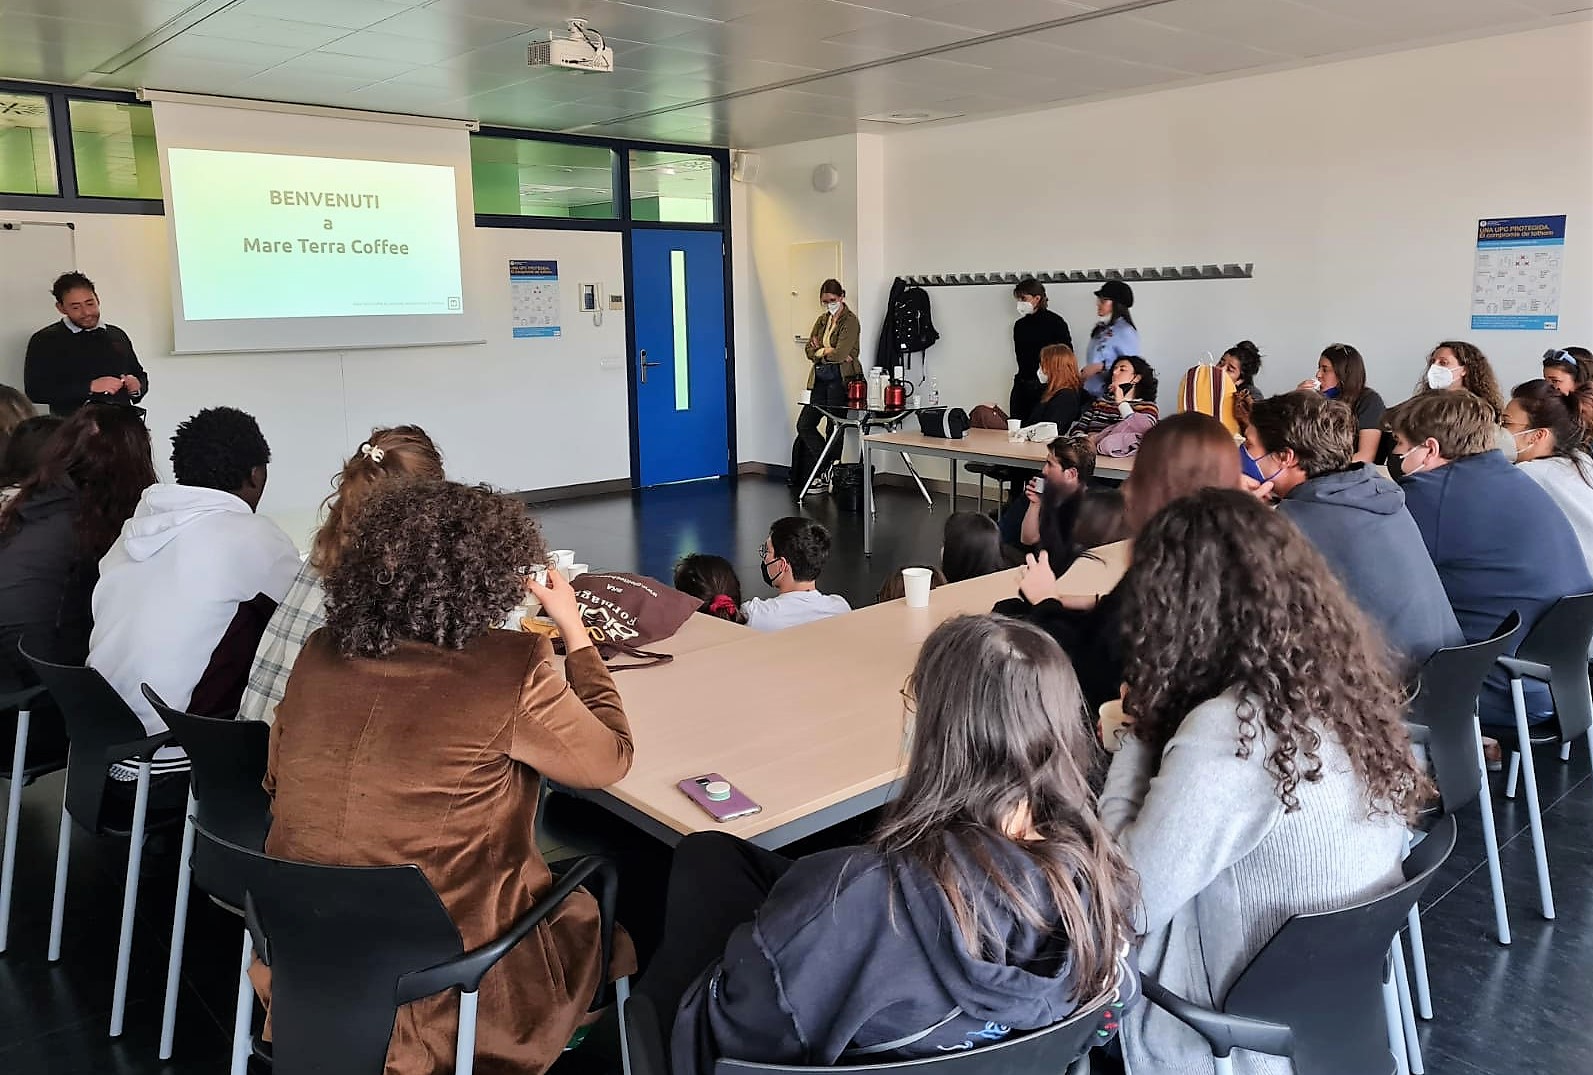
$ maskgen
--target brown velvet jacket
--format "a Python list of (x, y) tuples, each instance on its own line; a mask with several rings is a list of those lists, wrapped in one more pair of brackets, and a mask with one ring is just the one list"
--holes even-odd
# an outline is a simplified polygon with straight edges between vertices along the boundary
[[(573, 788), (599, 788), (621, 779), (631, 766), (632, 742), (618, 692), (595, 649), (571, 654), (561, 676), (546, 637), (492, 629), (457, 651), (409, 641), (386, 659), (344, 659), (324, 628), (309, 637), (295, 664), (272, 728), (266, 788), (273, 796), (274, 821), (265, 850), (276, 858), (351, 865), (417, 863), (437, 891), (469, 949), (494, 939), (551, 887), (551, 876), (534, 836), (539, 774)], [(593, 998), (600, 970), (597, 904), (580, 889), (484, 977), (480, 991), (477, 1072), (540, 1074), (558, 1057)], [(386, 1065), (388, 1075), (424, 1075), (453, 1068), (458, 1007), (457, 996), (447, 994), (399, 1009)], [(257, 965), (255, 982), (267, 996), (270, 977)]]

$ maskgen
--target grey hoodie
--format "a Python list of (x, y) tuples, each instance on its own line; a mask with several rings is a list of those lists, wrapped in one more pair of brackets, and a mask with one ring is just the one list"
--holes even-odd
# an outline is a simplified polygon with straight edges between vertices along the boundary
[(1406, 507), (1402, 489), (1366, 463), (1356, 465), (1311, 479), (1291, 491), (1278, 507), (1314, 544), (1355, 601), (1383, 633), (1386, 640), (1411, 665), (1421, 665), (1437, 649), (1465, 641), (1421, 533)]

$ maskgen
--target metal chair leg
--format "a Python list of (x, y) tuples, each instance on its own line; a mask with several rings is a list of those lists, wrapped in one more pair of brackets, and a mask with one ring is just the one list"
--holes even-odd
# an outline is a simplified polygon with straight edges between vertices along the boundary
[(907, 453), (903, 452), (901, 457), (906, 467), (916, 484), (928, 507), (933, 510), (933, 499), (924, 483), (911, 458)]
[(1214, 1062), (1214, 1071), (1215, 1075), (1233, 1075), (1233, 1063), (1231, 1055), (1229, 1056), (1218, 1056), (1213, 1058)]
[(632, 1065), (626, 1020), (626, 1009), (630, 999), (629, 977), (622, 977), (615, 982), (615, 1007), (618, 1020), (622, 1067), (622, 1075), (632, 1075)]
[(1519, 751), (1512, 751), (1507, 770), (1507, 776), (1503, 795), (1508, 799), (1514, 800), (1517, 794), (1519, 777), (1521, 769), (1521, 759)]
[(53, 963), (59, 961), (60, 957), (63, 926), (65, 894), (67, 882), (72, 820), (66, 805), (66, 795), (63, 787), (63, 792), (56, 861), (50, 932), (46, 961)]
[(1410, 938), (1415, 997), (1419, 1018), (1431, 1021), (1434, 1017), (1419, 907), (1413, 906), (1408, 917), (1408, 929)]
[(1401, 939), (1396, 932), (1392, 943), (1391, 954), (1409, 1069), (1412, 1075), (1424, 1075), (1424, 1068)]
[(188, 795), (178, 871), (178, 875), (160, 1042), (158, 1055), (161, 1060), (171, 1059), (173, 1050), (176, 1012), (192, 880), (191, 860), (195, 838), (194, 826), (195, 799), (191, 787)]
[(7, 949), (12, 899), (15, 880), (15, 861), (20, 821), (21, 800), (31, 713), (26, 707), (17, 711), (14, 744), (13, 764), (8, 787), (8, 800), (3, 850), (3, 858), (0, 862), (0, 954)]
[(1566, 763), (1570, 760), (1571, 750), (1571, 743), (1567, 741), (1562, 744), (1559, 757), (1562, 763)]
[(1386, 972), (1382, 990), (1386, 1025), (1390, 1052), (1395, 1059), (1397, 1075), (1409, 1075), (1409, 1066), (1402, 1019), (1396, 986), (1391, 972)]
[(1494, 906), (1499, 943), (1504, 946), (1512, 944), (1502, 879), (1502, 872), (1491, 793), (1487, 777), (1480, 727), (1473, 721), (1474, 736), (1480, 784), (1479, 804), (1490, 884)]
[(137, 765), (137, 775), (134, 810), (129, 838), (130, 842), (125, 882), (110, 1026), (110, 1038), (120, 1037), (123, 1030), (137, 896), (148, 806), (150, 775), (150, 761), (140, 761)]
[(1520, 761), (1525, 783), (1530, 830), (1537, 870), (1541, 909), (1544, 918), (1552, 920), (1556, 917), (1549, 872), (1535, 769), (1530, 743), (1522, 682), (1519, 678), (1511, 678), (1512, 699), (1514, 704)]
[(456, 1054), (455, 1075), (473, 1075), (475, 1039), (477, 1016), (478, 994), (474, 992), (462, 992), (460, 998), (460, 1008)]
[(243, 932), (241, 961), (237, 997), (235, 1003), (234, 1028), (231, 1055), (230, 1075), (248, 1075), (248, 1063), (252, 1050), (252, 1016), (255, 996), (248, 974), (253, 958), (252, 938), (246, 927)]

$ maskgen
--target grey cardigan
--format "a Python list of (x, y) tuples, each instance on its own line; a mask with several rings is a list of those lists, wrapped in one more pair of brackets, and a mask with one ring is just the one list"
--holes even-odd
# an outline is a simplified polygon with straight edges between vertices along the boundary
[[(1141, 877), (1145, 938), (1139, 959), (1142, 971), (1193, 1002), (1208, 1005), (1221, 998), (1251, 959), (1291, 914), (1331, 909), (1386, 890), (1400, 883), (1405, 828), (1396, 818), (1370, 816), (1365, 787), (1334, 738), (1324, 735), (1322, 780), (1298, 785), (1299, 810), (1286, 814), (1263, 762), (1274, 740), (1263, 732), (1247, 760), (1237, 757), (1238, 723), (1234, 697), (1224, 695), (1198, 706), (1186, 717), (1157, 762), (1150, 747), (1129, 735), (1113, 760), (1101, 798), (1101, 818), (1118, 840)], [(1146, 1003), (1127, 1014), (1122, 1023), (1123, 1046), (1131, 1075), (1194, 1075), (1215, 1070), (1204, 1042), (1170, 1016)], [(1293, 1071), (1288, 1060), (1240, 1051), (1233, 1057), (1239, 1075), (1279, 1075)]]

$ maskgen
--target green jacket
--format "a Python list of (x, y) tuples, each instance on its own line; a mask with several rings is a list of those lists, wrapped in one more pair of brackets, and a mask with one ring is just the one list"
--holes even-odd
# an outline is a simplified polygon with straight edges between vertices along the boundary
[[(828, 327), (829, 315), (821, 312), (815, 323), (805, 347), (805, 355), (814, 365), (825, 364), (839, 365), (842, 381), (861, 376), (863, 372), (859, 361), (861, 328), (859, 319), (849, 306), (844, 306), (838, 316), (833, 341), (833, 353), (822, 357), (817, 353), (824, 345), (824, 337)], [(810, 389), (814, 388), (816, 369), (811, 371), (806, 385)]]

